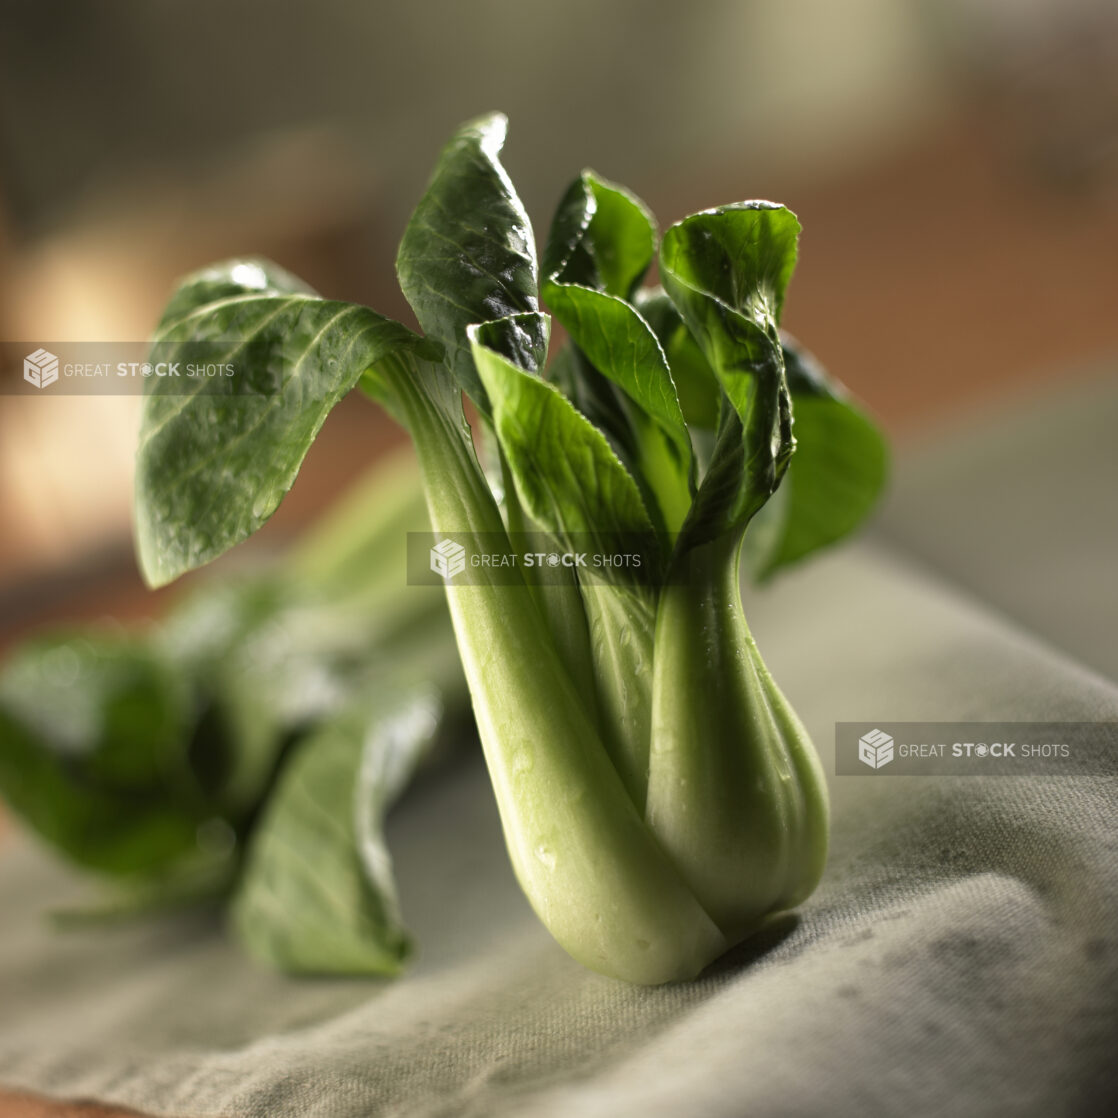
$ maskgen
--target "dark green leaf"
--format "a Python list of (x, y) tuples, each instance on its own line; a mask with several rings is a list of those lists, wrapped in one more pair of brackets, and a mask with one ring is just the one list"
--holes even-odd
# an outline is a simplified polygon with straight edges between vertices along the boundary
[[(548, 376), (581, 413), (605, 434), (621, 460), (636, 478), (637, 440), (620, 391), (598, 371), (576, 345), (567, 343), (557, 352), (548, 368)], [(543, 268), (545, 283), (579, 284), (600, 291), (603, 283), (594, 254), (594, 244), (588, 231), (597, 208), (597, 202), (585, 173), (575, 179), (561, 200), (553, 219), (544, 253)]]
[(570, 186), (559, 204), (545, 248), (543, 270), (545, 277), (562, 284), (576, 284), (628, 299), (651, 263), (656, 247), (656, 232), (654, 220), (644, 203), (624, 188), (600, 178), (590, 171), (584, 171)]
[(270, 517), (295, 479), (305, 455), (331, 409), (353, 387), (362, 373), (389, 355), (405, 350), (428, 352), (430, 348), (403, 327), (360, 306), (322, 300), (300, 287), (285, 273), (259, 262), (234, 261), (189, 278), (174, 298), (156, 336), (161, 360), (191, 360), (193, 342), (220, 343), (208, 360), (233, 363), (237, 376), (196, 381), (189, 389), (172, 380), (153, 380), (144, 402), (135, 480), (135, 532), (141, 568), (150, 585), (161, 585), (213, 559), (252, 534)]
[(592, 368), (622, 390), (623, 396), (613, 401), (593, 381), (593, 374), (577, 362), (572, 370), (591, 383), (578, 385), (571, 396), (576, 403), (588, 397), (606, 429), (614, 432), (634, 466), (638, 478), (653, 496), (667, 530), (677, 532), (691, 503), (691, 446), (667, 361), (653, 331), (625, 297), (642, 276), (655, 249), (655, 231), (645, 209), (631, 196), (584, 173), (566, 194), (553, 224), (545, 259), (548, 265), (542, 295)]
[(488, 348), (498, 353), (520, 369), (530, 373), (538, 373), (545, 365), (550, 335), (550, 320), (548, 316), (539, 312), (530, 312), (476, 324), (476, 335), (479, 341)]
[(607, 293), (628, 299), (642, 279), (656, 252), (656, 225), (651, 213), (641, 200), (624, 188), (597, 177), (593, 172), (585, 171), (584, 178), (592, 190), (596, 205), (589, 229), (600, 286)]
[[(780, 321), (786, 290), (796, 265), (798, 238), (802, 228), (795, 216), (786, 207), (766, 201), (749, 201), (716, 208), (687, 217), (666, 232), (660, 261), (668, 266), (673, 285), (663, 284), (677, 306), (676, 292), (682, 284), (704, 294), (752, 321), (765, 332)], [(686, 320), (691, 321), (690, 306), (679, 306)], [(702, 341), (701, 331), (692, 330)]]
[[(784, 332), (780, 332), (786, 379), (792, 402), (797, 447), (778, 491), (755, 517), (745, 539), (745, 562), (753, 577), (761, 580), (784, 566), (846, 536), (862, 523), (882, 493), (888, 472), (888, 453), (884, 436), (851, 399), (841, 384), (827, 373), (815, 358)], [(721, 390), (713, 371), (673, 304), (662, 291), (650, 290), (641, 293), (637, 304), (654, 329), (669, 358), (688, 423), (715, 427)], [(724, 456), (737, 449), (725, 444), (718, 473), (704, 482), (708, 490), (703, 500), (711, 500), (719, 485), (732, 492), (734, 463)]]
[(537, 271), (534, 242), (528, 217), (498, 157), (506, 136), (507, 120), (502, 114), (492, 114), (462, 126), (443, 151), (430, 184), (408, 224), (396, 256), (399, 283), (426, 334), (445, 344), (448, 364), (456, 380), (484, 414), (489, 411), (483, 387), (474, 368), (465, 328), (474, 324), (537, 311)]
[(578, 283), (601, 290), (602, 284), (589, 235), (589, 228), (596, 209), (596, 200), (584, 173), (574, 180), (561, 199), (553, 217), (542, 259), (542, 271), (545, 278), (557, 277), (562, 283)]
[(888, 453), (884, 437), (871, 420), (850, 400), (840, 384), (827, 374), (813, 357), (787, 335), (783, 336), (784, 361), (793, 402), (797, 448), (775, 501), (763, 509), (746, 535), (745, 554), (748, 566), (759, 580), (849, 534), (865, 520), (883, 491), (888, 475)]
[[(730, 531), (741, 530), (772, 495), (781, 480), (795, 445), (791, 431), (791, 411), (777, 327), (785, 289), (795, 264), (799, 223), (788, 210), (765, 201), (724, 207), (689, 217), (668, 230), (661, 245), (661, 277), (665, 288), (710, 365), (737, 419), (723, 414), (713, 460), (683, 532), (681, 543), (686, 548)], [(717, 462), (720, 455), (731, 455), (729, 466)], [(740, 479), (736, 487), (726, 483), (733, 475)]]
[(303, 743), (285, 767), (251, 843), (231, 911), (234, 928), (247, 949), (260, 961), (293, 973), (398, 973), (411, 947), (401, 920), (389, 856), (383, 837), (384, 815), (409, 779), (418, 760), (433, 742), (441, 713), (437, 694), (422, 688), (392, 696), (387, 691), (371, 704), (362, 702), (330, 722)]
[(22, 647), (0, 673), (0, 789), (6, 802), (44, 838), (77, 864), (108, 873), (140, 875), (160, 872), (197, 851), (197, 830), (209, 811), (186, 756), (193, 716), (185, 689), (170, 666), (150, 646), (127, 637), (91, 634), (85, 636), (40, 638)]

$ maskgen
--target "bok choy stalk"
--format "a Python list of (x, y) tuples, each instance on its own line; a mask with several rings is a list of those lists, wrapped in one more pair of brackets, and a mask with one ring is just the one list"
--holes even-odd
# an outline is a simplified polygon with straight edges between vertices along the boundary
[[(743, 613), (738, 571), (745, 542), (752, 570), (765, 575), (848, 533), (865, 517), (884, 481), (884, 447), (875, 429), (813, 361), (778, 330), (784, 295), (795, 264), (799, 223), (786, 208), (766, 202), (741, 203), (694, 215), (668, 229), (658, 250), (662, 290), (640, 287), (658, 246), (648, 209), (628, 192), (586, 171), (562, 197), (539, 268), (528, 218), (499, 160), (506, 120), (495, 114), (464, 125), (448, 145), (399, 245), (397, 273), (424, 337), (363, 307), (321, 300), (291, 276), (263, 262), (235, 261), (188, 278), (171, 301), (156, 337), (162, 348), (224, 341), (243, 378), (186, 400), (158, 383), (146, 399), (137, 474), (137, 542), (142, 567), (152, 584), (164, 583), (244, 539), (275, 510), (330, 408), (354, 386), (381, 403), (412, 435), (435, 535), (482, 541), (499, 562), (447, 579), (447, 602), (513, 866), (526, 895), (550, 932), (575, 959), (603, 973), (646, 985), (691, 977), (774, 913), (795, 906), (815, 888), (826, 858), (827, 806), (822, 772), (808, 736), (762, 662)], [(524, 562), (518, 538), (523, 530), (541, 533), (560, 551), (642, 555), (639, 571), (615, 565), (549, 577)], [(813, 446), (799, 465), (792, 410), (807, 400)], [(551, 318), (539, 308), (541, 295), (570, 340), (548, 361)], [(477, 413), (474, 430), (464, 417), (463, 394)], [(474, 435), (494, 469), (480, 466)]]

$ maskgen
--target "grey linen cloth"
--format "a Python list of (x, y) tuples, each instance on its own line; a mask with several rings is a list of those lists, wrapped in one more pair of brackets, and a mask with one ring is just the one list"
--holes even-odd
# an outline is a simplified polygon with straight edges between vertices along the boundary
[[(551, 941), (516, 888), (481, 760), (470, 756), (413, 790), (390, 823), (403, 908), (420, 946), (415, 964), (396, 982), (289, 980), (255, 968), (205, 917), (62, 935), (45, 928), (41, 911), (80, 895), (74, 876), (23, 840), (0, 851), (0, 1084), (65, 1097), (99, 1099), (167, 1116), (573, 1116), (1050, 1115), (1107, 1113), (1118, 1101), (1118, 793), (1115, 777), (831, 777), (833, 836), (830, 866), (819, 891), (799, 910), (732, 952), (696, 982), (651, 989), (629, 987), (579, 968)], [(747, 614), (770, 667), (801, 714), (833, 774), (834, 722), (842, 720), (1118, 720), (1118, 685), (1076, 659), (1072, 626), (1046, 640), (935, 572), (894, 541), (920, 535), (920, 515), (905, 501), (901, 473), (900, 520), (887, 520), (880, 537), (846, 547), (747, 597)], [(1077, 479), (1084, 502), (1112, 500), (1116, 473)], [(1110, 583), (1094, 587), (1096, 609), (1114, 618), (1118, 556), (1110, 556)], [(1098, 664), (1108, 653), (1091, 610), (1084, 658)], [(1059, 578), (1060, 549), (1049, 541), (1050, 577)]]

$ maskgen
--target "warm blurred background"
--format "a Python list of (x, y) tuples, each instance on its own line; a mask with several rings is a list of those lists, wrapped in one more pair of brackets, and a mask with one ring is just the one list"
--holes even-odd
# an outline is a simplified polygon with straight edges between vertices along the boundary
[[(190, 0), (7, 0), (0, 15), (0, 337), (35, 347), (56, 340), (142, 340), (178, 275), (213, 259), (246, 252), (270, 256), (326, 292), (408, 318), (393, 279), (394, 247), (441, 144), (459, 121), (495, 107), (512, 117), (506, 162), (540, 231), (568, 180), (585, 164), (633, 188), (666, 224), (690, 211), (745, 197), (773, 197), (797, 210), (806, 228), (786, 322), (878, 414), (903, 448), (968, 410), (988, 415), (1053, 378), (1103, 375), (1118, 356), (1118, 10), (1111, 0), (702, 0), (684, 6), (660, 0), (531, 4), (518, 0), (439, 0), (411, 5), (339, 0)], [(0, 396), (0, 646), (47, 620), (70, 616), (135, 615), (159, 608), (136, 578), (128, 534), (136, 398)], [(339, 409), (261, 545), (278, 543), (396, 435), (356, 398)]]

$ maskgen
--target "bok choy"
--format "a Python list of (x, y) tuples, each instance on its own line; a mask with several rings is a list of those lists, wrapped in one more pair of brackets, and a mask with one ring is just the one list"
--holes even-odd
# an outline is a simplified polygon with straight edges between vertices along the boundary
[[(689, 978), (776, 913), (803, 902), (823, 873), (829, 828), (825, 786), (815, 748), (760, 657), (743, 612), (738, 570), (744, 553), (751, 572), (763, 577), (848, 533), (864, 519), (884, 483), (885, 445), (870, 421), (779, 325), (801, 227), (786, 207), (759, 200), (724, 206), (685, 218), (659, 237), (647, 208), (628, 191), (586, 171), (563, 194), (539, 263), (528, 218), (499, 159), (506, 121), (493, 114), (462, 126), (447, 146), (400, 243), (396, 272), (423, 334), (357, 305), (324, 300), (275, 265), (248, 259), (218, 265), (186, 279), (168, 305), (155, 337), (164, 354), (201, 342), (221, 343), (240, 380), (183, 396), (181, 387), (155, 383), (147, 397), (137, 462), (136, 537), (141, 567), (152, 586), (166, 583), (250, 536), (276, 509), (331, 408), (354, 388), (383, 405), (412, 436), (435, 538), (484, 542), (489, 561), (446, 578), (446, 598), (513, 867), (539, 918), (574, 959), (605, 974), (645, 985)], [(641, 566), (542, 568), (524, 561), (522, 533), (545, 539), (555, 554), (629, 555), (640, 540)], [(563, 346), (549, 345), (553, 318), (567, 335)], [(655, 260), (661, 287), (644, 285)]]

